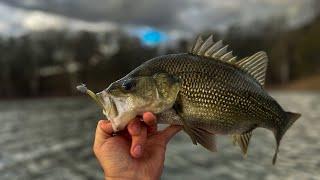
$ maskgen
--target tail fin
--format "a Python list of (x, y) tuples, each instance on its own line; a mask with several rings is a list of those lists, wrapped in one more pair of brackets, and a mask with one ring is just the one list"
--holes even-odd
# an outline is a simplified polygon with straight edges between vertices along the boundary
[(283, 136), (286, 132), (292, 125), (292, 124), (302, 115), (298, 113), (286, 112), (287, 119), (286, 120), (286, 125), (284, 127), (280, 127), (280, 129), (275, 130), (274, 133), (276, 141), (276, 148), (275, 153), (273, 157), (272, 164), (275, 165), (277, 157), (277, 155), (279, 151), (280, 140), (281, 140)]

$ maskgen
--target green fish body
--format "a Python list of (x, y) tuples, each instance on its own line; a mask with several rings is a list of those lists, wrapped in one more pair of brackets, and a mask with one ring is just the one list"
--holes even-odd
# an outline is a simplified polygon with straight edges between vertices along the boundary
[[(142, 64), (127, 75), (121, 79), (113, 83), (104, 91), (106, 95), (102, 97), (125, 97), (131, 100), (126, 100), (127, 104), (136, 104), (130, 108), (127, 108), (126, 113), (131, 109), (137, 109), (133, 115), (140, 113), (147, 108), (141, 105), (137, 108), (139, 103), (146, 104), (163, 99), (173, 99), (172, 103), (168, 103), (163, 107), (164, 101), (154, 106), (161, 107), (156, 113), (153, 109), (147, 109), (157, 114), (159, 123), (182, 125), (185, 131), (191, 138), (194, 144), (200, 144), (209, 150), (216, 151), (215, 138), (215, 134), (228, 134), (232, 135), (234, 142), (240, 146), (244, 154), (246, 154), (248, 145), (254, 129), (258, 127), (266, 128), (270, 130), (274, 133), (277, 145), (275, 154), (273, 160), (273, 164), (276, 162), (277, 154), (281, 139), (287, 130), (301, 115), (285, 111), (263, 88), (268, 59), (264, 52), (259, 52), (249, 57), (239, 60), (231, 54), (233, 52), (227, 52), (227, 46), (223, 46), (221, 42), (213, 42), (212, 35), (204, 41), (201, 37), (197, 39), (195, 44), (189, 53), (167, 55), (154, 58)], [(143, 77), (153, 77), (158, 74), (162, 74), (164, 80), (160, 80), (156, 78), (145, 80), (148, 83), (142, 83), (140, 79)], [(146, 88), (151, 89), (142, 93), (138, 96), (137, 93)], [(153, 96), (150, 101), (141, 101), (143, 95), (144, 99)], [(132, 86), (136, 86), (139, 82), (139, 86), (132, 90)]]

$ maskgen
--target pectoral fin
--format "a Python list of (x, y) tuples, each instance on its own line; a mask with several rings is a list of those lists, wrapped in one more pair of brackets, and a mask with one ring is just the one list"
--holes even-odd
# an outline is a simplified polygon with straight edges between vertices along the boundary
[(192, 135), (196, 141), (196, 142), (200, 144), (204, 147), (210, 151), (215, 152), (217, 151), (215, 139), (215, 135), (210, 133), (207, 131), (200, 128), (191, 128)]
[(189, 125), (189, 124), (184, 121), (184, 130), (190, 137), (193, 143), (193, 144), (197, 145), (197, 143), (201, 144), (204, 147), (210, 151), (215, 152), (217, 151), (215, 140), (215, 134), (213, 134), (206, 130), (201, 128), (194, 128), (190, 126)]
[(250, 140), (250, 139), (252, 135), (252, 131), (247, 132), (242, 134), (236, 134), (232, 135), (233, 141), (233, 145), (238, 144), (242, 151), (244, 157), (246, 156), (248, 147)]
[(193, 144), (196, 145), (197, 145), (197, 138), (195, 134), (194, 135), (194, 130), (192, 129), (191, 128), (183, 119), (183, 130), (189, 135), (191, 139)]

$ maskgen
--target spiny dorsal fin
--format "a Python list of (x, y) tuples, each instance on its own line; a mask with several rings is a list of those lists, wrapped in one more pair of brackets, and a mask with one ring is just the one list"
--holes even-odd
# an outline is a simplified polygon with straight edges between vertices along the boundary
[(261, 51), (249, 57), (247, 57), (238, 61), (235, 63), (238, 67), (246, 72), (252, 76), (263, 86), (265, 82), (265, 78), (267, 67), (268, 62), (268, 58), (265, 52)]
[(192, 48), (190, 53), (195, 54), (198, 50), (201, 45), (202, 45), (203, 41), (202, 37), (200, 36), (199, 35), (195, 43)]
[(248, 146), (250, 141), (250, 139), (252, 135), (252, 131), (249, 131), (249, 132), (241, 134), (236, 134), (232, 135), (233, 141), (233, 145), (238, 144), (240, 147), (244, 156), (245, 157), (247, 153)]
[(263, 86), (265, 82), (265, 76), (267, 67), (268, 59), (266, 53), (261, 51), (249, 57), (247, 57), (238, 61), (236, 57), (232, 55), (232, 51), (227, 51), (228, 45), (223, 45), (222, 41), (214, 42), (212, 38), (214, 37), (211, 34), (205, 41), (200, 35), (197, 39), (191, 50), (188, 52), (194, 55), (201, 56), (218, 60), (231, 64), (234, 64), (239, 68), (243, 70), (252, 76)]
[(213, 40), (213, 36), (211, 35), (204, 41), (201, 36), (198, 37), (195, 43), (189, 53), (196, 55), (205, 57), (212, 58), (233, 64), (236, 59), (237, 58), (232, 55), (232, 51), (228, 52), (227, 47), (228, 49), (228, 45), (224, 46), (221, 40), (217, 42), (214, 42)]

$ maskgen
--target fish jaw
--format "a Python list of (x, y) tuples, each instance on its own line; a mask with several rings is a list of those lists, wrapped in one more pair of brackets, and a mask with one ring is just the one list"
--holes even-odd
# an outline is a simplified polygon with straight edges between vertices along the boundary
[(103, 109), (103, 113), (106, 117), (111, 123), (114, 132), (117, 132), (123, 130), (128, 123), (140, 113), (129, 107), (129, 106), (126, 102), (121, 100), (121, 98), (118, 98), (114, 97), (109, 94), (104, 90), (99, 93), (96, 94), (100, 99), (104, 107)]
[(97, 98), (101, 103), (103, 107), (103, 113), (111, 122), (114, 132), (116, 132), (124, 129), (128, 123), (138, 115), (141, 115), (145, 112), (151, 112), (155, 114), (165, 111), (172, 107), (176, 100), (180, 87), (180, 81), (172, 77), (167, 74), (161, 73), (163, 74), (157, 74), (151, 77), (148, 76), (144, 77), (138, 77), (134, 79), (136, 84), (134, 91), (125, 90), (122, 85), (117, 82), (114, 83), (106, 89), (96, 94)]
[(104, 91), (96, 94), (99, 99), (103, 105), (103, 113), (106, 117), (111, 123), (114, 132), (120, 131), (124, 129), (128, 123), (138, 115), (142, 115), (144, 111), (145, 112), (151, 112), (156, 114), (160, 113), (169, 109), (174, 105), (175, 99), (170, 100), (170, 102), (163, 101), (162, 99), (156, 98), (149, 102), (141, 101), (133, 101), (132, 99), (128, 98), (116, 97), (111, 95), (104, 90)]
[(105, 91), (102, 91), (96, 94), (96, 95), (101, 103), (102, 103), (103, 107), (103, 114), (107, 117), (105, 118), (109, 119), (113, 116), (116, 116), (117, 112), (115, 107), (113, 106), (115, 106), (110, 97)]

